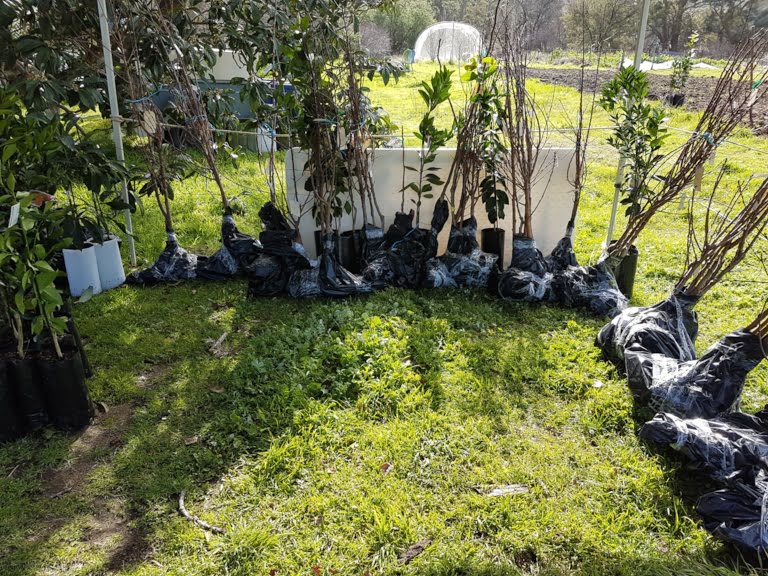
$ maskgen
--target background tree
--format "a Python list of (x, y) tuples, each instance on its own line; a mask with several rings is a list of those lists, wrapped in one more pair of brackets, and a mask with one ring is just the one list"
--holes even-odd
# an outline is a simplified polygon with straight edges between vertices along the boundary
[(435, 22), (435, 18), (432, 3), (428, 0), (396, 0), (396, 1), (377, 10), (371, 11), (367, 19), (387, 31), (391, 44), (392, 53), (399, 53), (408, 48), (413, 48), (419, 34), (427, 27)]
[(600, 44), (605, 49), (626, 49), (634, 45), (637, 27), (638, 13), (638, 5), (637, 1), (607, 0), (589, 0), (585, 2), (570, 2), (565, 8), (562, 18), (568, 45), (580, 49), (584, 38), (591, 44)]

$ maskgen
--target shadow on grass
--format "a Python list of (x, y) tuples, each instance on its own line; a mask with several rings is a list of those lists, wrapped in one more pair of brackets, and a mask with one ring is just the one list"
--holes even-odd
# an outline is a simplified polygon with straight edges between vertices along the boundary
[[(111, 405), (110, 411), (80, 436), (22, 441), (0, 449), (0, 466), (23, 464), (26, 470), (5, 482), (10, 497), (0, 503), (0, 525), (6, 529), (5, 544), (0, 544), (4, 575), (16, 576), (54, 567), (64, 570), (79, 563), (94, 573), (120, 571), (149, 561), (159, 542), (159, 526), (178, 514), (178, 493), (188, 491), (187, 508), (216, 525), (216, 511), (207, 509), (195, 498), (225, 477), (243, 457), (253, 457), (295, 434), (295, 415), (311, 402), (327, 403), (328, 408), (355, 405), (373, 420), (397, 412), (401, 389), (362, 390), (354, 379), (370, 360), (374, 380), (385, 380), (393, 375), (427, 390), (431, 410), (439, 410), (447, 399), (468, 418), (482, 414), (501, 428), (509, 406), (524, 413), (531, 408), (539, 385), (561, 361), (572, 363), (571, 373), (589, 372), (594, 358), (579, 359), (585, 331), (598, 322), (586, 321), (586, 329), (574, 325), (579, 314), (552, 308), (499, 305), (480, 292), (412, 293), (389, 291), (375, 297), (339, 302), (310, 302), (285, 299), (245, 300), (243, 282), (118, 290), (93, 300), (77, 314), (97, 375), (91, 384), (94, 397)], [(513, 574), (530, 572), (536, 565), (535, 553), (518, 552), (508, 570), (498, 565), (464, 563), (429, 566), (423, 574)], [(616, 565), (641, 567), (648, 573), (671, 573), (682, 564), (670, 561), (669, 566), (620, 557)], [(575, 398), (590, 387), (592, 379), (571, 383), (572, 378), (545, 392), (552, 395), (565, 386)], [(51, 473), (67, 491), (59, 495), (52, 490)], [(79, 470), (80, 485), (67, 487), (67, 481)], [(407, 346), (398, 348), (405, 325)], [(97, 431), (99, 442), (82, 442)], [(554, 344), (549, 344), (556, 331), (562, 332)]]

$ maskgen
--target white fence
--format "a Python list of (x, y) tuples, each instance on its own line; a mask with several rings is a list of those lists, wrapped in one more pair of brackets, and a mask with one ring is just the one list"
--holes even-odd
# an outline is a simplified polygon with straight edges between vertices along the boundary
[[(541, 151), (537, 180), (534, 190), (534, 212), (533, 219), (534, 237), (540, 249), (546, 254), (553, 248), (564, 233), (572, 210), (573, 198), (572, 188), (568, 181), (568, 171), (572, 169), (574, 150), (565, 148), (550, 148)], [(385, 226), (389, 226), (396, 212), (400, 210), (402, 184), (404, 171), (406, 184), (414, 180), (416, 173), (403, 169), (403, 149), (377, 149), (375, 153), (372, 168), (377, 199), (385, 219)], [(290, 210), (297, 215), (300, 206), (306, 207), (310, 194), (303, 189), (306, 176), (302, 171), (307, 159), (307, 153), (296, 148), (286, 154), (286, 181)], [(300, 223), (300, 232), (309, 255), (315, 258), (314, 232), (317, 227), (310, 211), (303, 216)], [(445, 180), (456, 149), (440, 149), (434, 166), (441, 168), (439, 175)], [(498, 225), (506, 231), (505, 235), (507, 259), (512, 252), (512, 210), (508, 205), (504, 219)], [(433, 199), (423, 199), (419, 225), (423, 227), (429, 227), (433, 208), (439, 194), (439, 189)], [(358, 208), (357, 221), (353, 221), (352, 215), (344, 215), (341, 220), (340, 232), (360, 227), (362, 217)], [(484, 207), (480, 201), (475, 210), (479, 230), (490, 226)], [(418, 149), (405, 149), (405, 165), (418, 166)], [(440, 243), (439, 254), (445, 250), (450, 227), (450, 220), (439, 237)], [(415, 193), (406, 190), (405, 211), (415, 208)]]

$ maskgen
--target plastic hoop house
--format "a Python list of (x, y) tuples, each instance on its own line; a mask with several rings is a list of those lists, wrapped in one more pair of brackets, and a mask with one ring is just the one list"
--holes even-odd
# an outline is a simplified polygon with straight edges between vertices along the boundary
[(415, 61), (433, 61), (438, 59), (442, 62), (460, 62), (468, 59), (472, 56), (480, 53), (482, 46), (482, 35), (477, 29), (468, 24), (450, 21), (436, 23), (425, 29), (418, 37), (415, 44)]

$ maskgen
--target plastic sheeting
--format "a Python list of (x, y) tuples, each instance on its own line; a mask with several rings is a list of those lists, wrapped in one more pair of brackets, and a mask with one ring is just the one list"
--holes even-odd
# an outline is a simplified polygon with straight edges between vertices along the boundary
[(626, 366), (631, 388), (635, 394), (645, 399), (652, 408), (690, 418), (700, 417), (709, 418), (737, 409), (747, 374), (764, 358), (763, 344), (759, 338), (743, 328), (727, 335), (708, 349), (700, 359), (683, 362), (655, 353), (650, 353), (637, 344), (626, 350)]
[(632, 345), (637, 344), (648, 353), (655, 353), (681, 361), (693, 360), (695, 356), (694, 341), (698, 331), (698, 323), (693, 307), (697, 300), (678, 293), (651, 307), (635, 307), (625, 309), (608, 324), (602, 328), (597, 337), (596, 344), (603, 352), (607, 359), (621, 366), (624, 364), (624, 351)]
[(248, 295), (253, 297), (260, 296), (272, 296), (286, 291), (291, 277), (297, 271), (310, 269), (311, 265), (302, 245), (296, 241), (297, 234), (296, 230), (292, 229), (282, 213), (271, 202), (264, 205), (258, 213), (262, 221), (264, 230), (260, 235), (261, 253), (254, 257), (242, 258), (242, 265), (249, 282), (248, 289)]
[(564, 236), (557, 244), (545, 261), (548, 270), (553, 273), (563, 271), (569, 268), (578, 266), (578, 262), (574, 251), (572, 237), (574, 230), (573, 226), (569, 225)]
[(705, 520), (705, 528), (720, 539), (754, 551), (765, 551), (768, 547), (768, 485), (768, 479), (765, 471), (760, 471), (752, 482), (734, 482), (730, 487), (706, 494), (698, 500), (697, 510)]
[(126, 279), (126, 284), (143, 285), (150, 285), (168, 282), (176, 282), (193, 279), (197, 277), (198, 262), (205, 258), (188, 252), (179, 245), (175, 234), (171, 232), (167, 236), (166, 247), (154, 264), (145, 269), (131, 273)]
[(502, 298), (508, 300), (526, 302), (535, 302), (548, 301), (552, 300), (552, 292), (551, 287), (552, 279), (552, 275), (547, 273), (542, 276), (526, 271), (523, 271), (515, 268), (511, 268), (499, 274), (496, 285), (496, 293)]
[(754, 416), (743, 413), (733, 413), (709, 420), (700, 418), (686, 419), (667, 413), (660, 413), (642, 427), (639, 434), (643, 439), (660, 444), (668, 445), (680, 452), (697, 468), (719, 481), (731, 481), (739, 477), (752, 479), (760, 469), (768, 470), (768, 428), (760, 414)]

